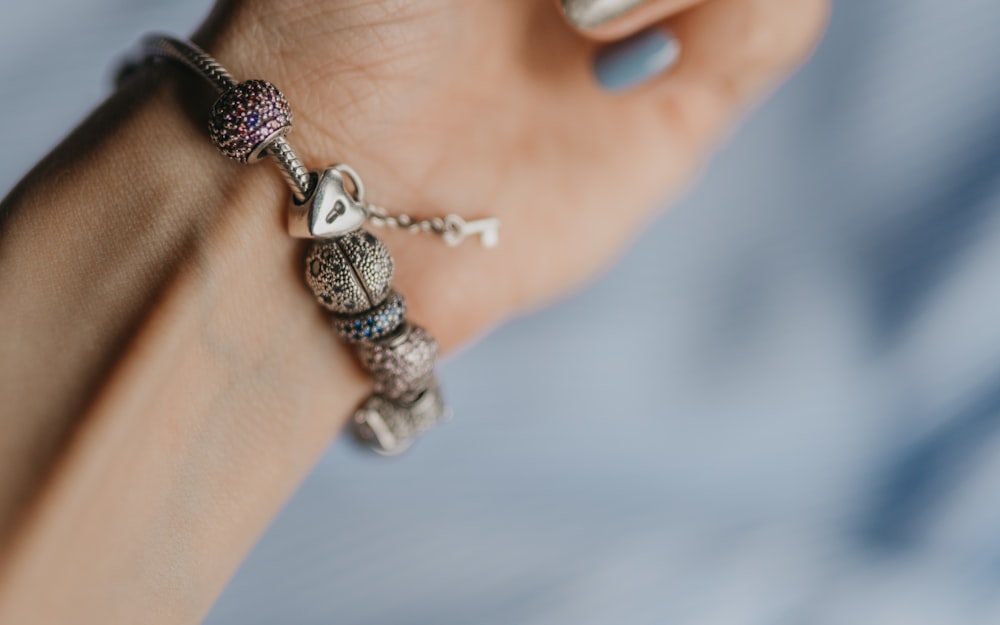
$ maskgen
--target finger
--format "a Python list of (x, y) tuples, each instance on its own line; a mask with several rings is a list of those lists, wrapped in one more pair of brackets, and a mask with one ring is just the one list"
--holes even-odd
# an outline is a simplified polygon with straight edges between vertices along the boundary
[[(619, 56), (616, 62), (625, 65), (643, 62), (619, 53), (620, 49), (651, 32), (673, 32), (679, 47), (679, 57), (669, 72), (620, 93), (606, 93), (599, 100), (603, 119), (614, 119), (612, 136), (598, 135), (596, 140), (616, 147), (608, 152), (607, 170), (620, 187), (627, 187), (638, 203), (647, 205), (680, 188), (700, 167), (703, 158), (723, 130), (728, 128), (764, 89), (802, 60), (814, 45), (827, 15), (826, 0), (709, 0), (624, 41), (603, 48), (594, 63), (601, 82), (602, 62), (610, 54)], [(591, 125), (592, 132), (601, 126)]]
[(594, 40), (607, 41), (622, 38), (639, 31), (670, 16), (693, 6), (705, 0), (557, 0), (561, 12), (569, 24), (585, 36)]
[(829, 12), (828, 0), (711, 0), (664, 21), (662, 28), (669, 29), (680, 42), (683, 51), (668, 75), (650, 88), (661, 93), (660, 102), (666, 102), (665, 112), (671, 123), (674, 137), (685, 137), (693, 149), (709, 143), (765, 90), (804, 60), (818, 41)]

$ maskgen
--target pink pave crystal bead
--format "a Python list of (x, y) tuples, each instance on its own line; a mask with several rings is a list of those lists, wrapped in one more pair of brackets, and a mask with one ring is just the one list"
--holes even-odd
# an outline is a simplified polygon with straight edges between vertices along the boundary
[(375, 393), (392, 400), (407, 400), (423, 391), (434, 382), (434, 366), (438, 353), (438, 343), (426, 330), (413, 324), (404, 322), (393, 334), (376, 341), (364, 342), (358, 345), (358, 354), (363, 366), (372, 374)]
[(224, 155), (244, 163), (258, 160), (266, 148), (289, 131), (292, 124), (292, 114), (288, 103), (283, 94), (271, 83), (261, 80), (248, 80), (234, 86), (221, 95), (213, 105), (209, 122), (209, 130), (212, 141)]

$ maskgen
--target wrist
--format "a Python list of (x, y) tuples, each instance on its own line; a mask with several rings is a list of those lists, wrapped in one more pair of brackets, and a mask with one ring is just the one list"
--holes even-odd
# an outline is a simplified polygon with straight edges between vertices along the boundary
[[(354, 415), (351, 429), (376, 452), (394, 455), (406, 449), (417, 435), (444, 418), (448, 412), (441, 397), (434, 369), (440, 344), (424, 329), (407, 322), (405, 298), (393, 289), (394, 263), (390, 253), (378, 238), (361, 228), (368, 218), (383, 216), (386, 224), (402, 224), (365, 200), (363, 181), (346, 163), (309, 174), (286, 139), (293, 117), (287, 98), (271, 83), (258, 79), (239, 81), (212, 56), (194, 45), (169, 36), (155, 35), (145, 38), (142, 44), (147, 53), (186, 65), (221, 93), (213, 106), (209, 124), (212, 141), (224, 155), (245, 164), (268, 154), (276, 159), (296, 199), (288, 215), (290, 234), (312, 240), (305, 261), (306, 281), (320, 305), (335, 314), (331, 320), (339, 336), (358, 349), (359, 360), (374, 379), (374, 391)], [(437, 231), (447, 239), (462, 232), (460, 217), (413, 223), (422, 231)]]
[[(297, 485), (371, 386), (346, 347), (337, 341), (300, 279), (301, 249), (283, 230), (287, 191), (271, 166), (243, 167), (220, 157), (208, 141), (203, 123), (192, 123), (185, 110), (206, 115), (195, 81), (166, 64), (135, 76), (43, 163), (4, 201), (5, 223), (0, 289), (18, 296), (0, 299), (0, 343), (0, 394), (12, 419), (2, 420), (9, 479), (0, 482), (0, 511), (23, 508), (0, 561), (0, 622), (97, 622), (111, 612), (129, 621), (192, 622), (200, 617), (271, 517)], [(42, 594), (60, 597), (58, 602), (38, 601)]]
[[(286, 1), (274, 7), (253, 2), (221, 4), (193, 38), (227, 68), (238, 82), (257, 77), (277, 85), (290, 102), (294, 121), (288, 139), (308, 169), (321, 169), (335, 162), (347, 162), (364, 178), (369, 198), (393, 212), (404, 212), (417, 219), (453, 214), (478, 218), (494, 211), (478, 192), (452, 193), (453, 182), (445, 171), (437, 171), (435, 155), (423, 150), (429, 129), (411, 127), (414, 118), (438, 87), (426, 69), (412, 73), (406, 56), (396, 53), (414, 42), (398, 41), (400, 27), (413, 17), (404, 10), (388, 16), (382, 2), (330, 9), (337, 14), (310, 21), (318, 9), (314, 6), (297, 9)], [(496, 252), (484, 252), (472, 242), (452, 249), (422, 235), (382, 230), (378, 232), (397, 260), (397, 284), (406, 296), (413, 319), (436, 335), (445, 353), (494, 324), (515, 307), (510, 292), (496, 288), (482, 279), (502, 270)], [(450, 28), (421, 26), (429, 35), (449, 36)], [(461, 181), (464, 187), (481, 187), (480, 181)], [(420, 48), (436, 54), (437, 43)], [(434, 67), (425, 60), (413, 67)], [(328, 29), (331, 21), (339, 25), (333, 33)]]

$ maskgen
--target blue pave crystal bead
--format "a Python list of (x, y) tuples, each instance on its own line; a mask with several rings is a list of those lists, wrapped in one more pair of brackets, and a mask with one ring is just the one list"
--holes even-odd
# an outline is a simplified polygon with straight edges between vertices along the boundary
[(333, 320), (334, 327), (341, 337), (350, 342), (355, 343), (377, 340), (391, 333), (398, 328), (403, 321), (406, 311), (405, 300), (402, 295), (393, 290), (381, 304), (360, 314), (354, 315), (334, 315)]

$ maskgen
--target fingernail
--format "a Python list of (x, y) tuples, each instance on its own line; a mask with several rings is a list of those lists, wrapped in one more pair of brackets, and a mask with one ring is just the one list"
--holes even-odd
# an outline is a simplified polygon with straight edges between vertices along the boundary
[(642, 83), (672, 67), (680, 56), (680, 45), (674, 36), (665, 30), (657, 28), (644, 31), (609, 46), (602, 50), (595, 59), (594, 66), (595, 75), (602, 86), (613, 91), (626, 90)]
[(578, 28), (586, 30), (595, 29), (630, 11), (645, 2), (645, 0), (562, 0), (561, 4), (564, 13), (569, 21)]

